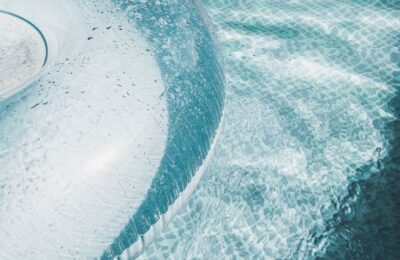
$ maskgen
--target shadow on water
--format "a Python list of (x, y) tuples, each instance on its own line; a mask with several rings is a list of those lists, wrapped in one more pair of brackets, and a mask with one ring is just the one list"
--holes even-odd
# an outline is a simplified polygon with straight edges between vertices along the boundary
[(232, 22), (227, 22), (225, 25), (236, 30), (242, 31), (248, 33), (246, 34), (267, 35), (272, 36), (274, 35), (280, 38), (284, 39), (288, 39), (296, 37), (298, 37), (300, 33), (300, 31), (295, 28), (292, 27), (285, 24), (276, 24), (268, 25), (268, 26), (260, 22), (257, 22), (253, 24), (246, 23)]
[[(296, 253), (296, 258), (313, 259), (400, 259), (400, 70), (393, 72), (387, 83), (396, 90), (396, 95), (388, 102), (388, 108), (395, 118), (392, 122), (387, 123), (382, 132), (387, 141), (386, 154), (381, 158), (382, 148), (377, 148), (375, 152), (376, 159), (356, 170), (357, 180), (352, 182), (348, 187), (348, 194), (332, 202), (331, 209), (320, 209), (325, 221), (325, 230), (321, 231), (311, 231), (307, 241), (303, 240)], [(400, 34), (396, 40), (398, 47), (400, 46)], [(308, 245), (304, 249), (304, 242)], [(324, 216), (325, 211), (329, 213)]]
[(378, 1), (372, 0), (351, 0), (350, 2), (353, 4), (358, 4), (364, 6), (372, 5), (377, 8), (386, 9), (391, 8), (389, 9), (400, 10), (399, 0), (382, 0)]
[(390, 83), (396, 90), (396, 96), (388, 103), (396, 119), (388, 124), (385, 133), (385, 138), (390, 141), (387, 151), (387, 155), (381, 161), (377, 161), (377, 167), (381, 169), (369, 178), (350, 184), (359, 186), (360, 192), (360, 197), (354, 209), (356, 211), (353, 218), (348, 220), (343, 219), (338, 231), (339, 235), (346, 234), (350, 235), (344, 239), (327, 252), (327, 257), (344, 254), (345, 258), (370, 259), (400, 259), (400, 153), (400, 122), (399, 118), (400, 114), (400, 75), (394, 75)]

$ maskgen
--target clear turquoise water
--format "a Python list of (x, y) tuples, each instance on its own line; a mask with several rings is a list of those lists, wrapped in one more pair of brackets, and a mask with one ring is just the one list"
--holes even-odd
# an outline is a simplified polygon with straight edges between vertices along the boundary
[(134, 21), (152, 45), (166, 85), (166, 94), (168, 102), (168, 139), (163, 158), (151, 187), (140, 207), (110, 247), (105, 250), (102, 258), (107, 259), (119, 255), (134, 243), (141, 239), (157, 221), (161, 220), (163, 214), (171, 215), (168, 211), (170, 207), (181, 195), (207, 156), (221, 120), (224, 100), (224, 79), (214, 40), (197, 6), (190, 1), (180, 1), (159, 3), (144, 1), (114, 1), (120, 9), (127, 12), (129, 19)]
[[(49, 162), (44, 159), (50, 150), (63, 146), (48, 147), (49, 140), (59, 140), (48, 135), (50, 124), (56, 134), (63, 122), (65, 96), (69, 93), (68, 85), (75, 77), (59, 76), (60, 81), (36, 82), (22, 92), (0, 103), (0, 143), (3, 174), (0, 178), (0, 211), (9, 212), (5, 194), (21, 202), (21, 219), (10, 213), (10, 219), (2, 219), (0, 235), (9, 238), (2, 248), (5, 258), (33, 251), (38, 258), (38, 250), (49, 245), (62, 245), (42, 254), (81, 258), (100, 252), (101, 259), (111, 259), (129, 251), (126, 255), (142, 253), (140, 259), (400, 259), (400, 162), (399, 157), (400, 17), (400, 4), (397, 0), (333, 1), (305, 0), (205, 0), (201, 1), (179, 0), (112, 0), (112, 7), (88, 1), (70, 1), (78, 9), (84, 6), (100, 17), (107, 12), (107, 25), (100, 29), (91, 25), (88, 41), (96, 42), (95, 32), (122, 31), (121, 17), (141, 33), (150, 45), (143, 52), (155, 57), (165, 89), (158, 99), (166, 98), (168, 119), (167, 140), (157, 172), (143, 198), (133, 196), (132, 203), (139, 203), (134, 212), (96, 198), (105, 195), (124, 202), (132, 197), (121, 198), (116, 190), (130, 184), (137, 185), (134, 172), (116, 180), (116, 186), (99, 185), (94, 181), (93, 190), (67, 196), (78, 201), (90, 193), (95, 199), (83, 207), (56, 215), (68, 220), (64, 229), (54, 231), (51, 224), (26, 231), (23, 227), (32, 227), (22, 213), (36, 203), (46, 210), (47, 196), (30, 198), (19, 185), (13, 186), (15, 179), (30, 182), (32, 172), (45, 181)], [(100, 99), (85, 98), (78, 81), (74, 83), (77, 100), (68, 118), (91, 109), (89, 101), (97, 105), (92, 115), (94, 119), (105, 111), (108, 104), (118, 104), (118, 111), (109, 113), (113, 123), (126, 123), (126, 118), (118, 115), (135, 103), (123, 103), (115, 94), (122, 84), (109, 87), (96, 77)], [(85, 216), (85, 212), (106, 215), (115, 210), (121, 212), (123, 229), (108, 222), (95, 229), (88, 229), (77, 216)], [(111, 124), (94, 120), (89, 122), (85, 138), (89, 145), (76, 150), (97, 152), (89, 130), (98, 133), (108, 132)], [(208, 157), (209, 161), (206, 172), (190, 198), (186, 194)], [(43, 140), (36, 158), (28, 152), (36, 146), (24, 129), (33, 129), (37, 140)], [(70, 68), (61, 61), (47, 76), (52, 79), (51, 73), (68, 73)], [(43, 231), (57, 238), (57, 231), (74, 243), (43, 238)], [(55, 114), (48, 103), (27, 104), (32, 100), (41, 100), (42, 95), (54, 102)], [(87, 54), (82, 53), (82, 64), (71, 62), (75, 74), (81, 70)], [(44, 110), (33, 121), (30, 116), (38, 105)], [(43, 164), (31, 169), (29, 163), (33, 158)], [(85, 240), (81, 249), (69, 248), (80, 240)], [(41, 222), (41, 211), (29, 218)], [(39, 190), (34, 182), (26, 185), (26, 189)], [(77, 118), (72, 125), (74, 129), (84, 124)], [(78, 143), (75, 135), (63, 143)], [(51, 191), (57, 195), (65, 195), (65, 189)], [(126, 46), (115, 44), (116, 54)], [(12, 197), (14, 189), (22, 193), (21, 197)], [(21, 143), (17, 152), (9, 148)], [(36, 240), (43, 242), (37, 248), (33, 245)], [(103, 97), (112, 91), (112, 100)], [(62, 203), (51, 204), (64, 210)], [(68, 228), (80, 231), (71, 235)], [(161, 234), (161, 228), (173, 219)], [(90, 208), (101, 205), (99, 212)], [(80, 184), (81, 176), (72, 180)], [(87, 72), (92, 77), (97, 70)], [(174, 210), (181, 206), (175, 217)], [(131, 164), (139, 162), (129, 158)], [(216, 141), (213, 153), (209, 152)]]
[(398, 128), (400, 66), (400, 3), (395, 1), (290, 1), (204, 0), (205, 9), (217, 34), (224, 63), (227, 95), (223, 123), (215, 154), (201, 183), (162, 236), (144, 252), (142, 259), (314, 259), (318, 258), (341, 259), (398, 259), (400, 255), (399, 203), (400, 187), (398, 143)]

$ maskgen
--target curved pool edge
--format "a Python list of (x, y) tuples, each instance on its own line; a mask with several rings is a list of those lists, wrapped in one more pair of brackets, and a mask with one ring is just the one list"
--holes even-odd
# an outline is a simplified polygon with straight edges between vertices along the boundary
[(36, 73), (23, 82), (18, 86), (5, 91), (0, 93), (0, 102), (1, 102), (8, 99), (12, 96), (24, 89), (31, 84), (40, 78), (40, 76), (43, 72), (45, 69), (48, 62), (49, 51), (49, 47), (48, 42), (44, 34), (39, 27), (34, 24), (33, 22), (26, 18), (16, 13), (5, 10), (4, 10), (0, 8), (0, 16), (1, 14), (6, 15), (8, 15), (22, 21), (23, 22), (30, 26), (38, 35), (41, 39), (44, 47), (44, 58), (42, 66), (42, 69), (37, 73)]
[(0, 13), (6, 14), (17, 18), (25, 22), (35, 29), (35, 30), (40, 36), (45, 46), (45, 56), (42, 67), (43, 67), (46, 65), (48, 57), (48, 44), (46, 38), (41, 30), (33, 23), (29, 20), (17, 14), (0, 9)]
[[(153, 239), (163, 229), (193, 190), (200, 179), (207, 165), (210, 150), (216, 141), (217, 132), (220, 127), (225, 99), (225, 80), (221, 63), (221, 57), (216, 46), (215, 36), (210, 29), (202, 13), (198, 8), (198, 2), (182, 1), (179, 6), (175, 3), (162, 3), (162, 7), (155, 7), (150, 4), (132, 4), (135, 12), (141, 14), (141, 19), (137, 24), (147, 38), (153, 45), (167, 88), (169, 124), (168, 129), (168, 142), (160, 166), (145, 200), (134, 214), (120, 234), (108, 248), (101, 254), (101, 259), (111, 259), (122, 256), (129, 257), (138, 256)], [(166, 20), (167, 28), (161, 28), (150, 18), (159, 17)], [(171, 48), (163, 48), (165, 38), (175, 41)], [(178, 50), (183, 53), (179, 56), (174, 55)], [(124, 6), (128, 11), (130, 6)], [(193, 28), (188, 32), (187, 27)]]
[[(0, 196), (1, 202), (8, 200), (7, 207), (2, 202), (2, 220), (20, 220), (0, 228), (0, 235), (7, 238), (2, 245), (2, 258), (24, 256), (34, 259), (42, 259), (46, 255), (54, 254), (55, 250), (66, 255), (77, 252), (84, 258), (98, 256), (119, 232), (144, 198), (158, 167), (166, 143), (167, 109), (164, 93), (165, 89), (154, 55), (145, 49), (151, 48), (137, 30), (123, 19), (111, 15), (83, 15), (84, 24), (78, 35), (80, 45), (67, 46), (72, 39), (63, 33), (71, 33), (69, 19), (64, 19), (77, 8), (75, 2), (70, 2), (70, 9), (61, 9), (60, 14), (53, 12), (53, 16), (60, 16), (59, 23), (66, 26), (52, 35), (56, 26), (42, 19), (41, 10), (26, 8), (24, 0), (12, 5), (4, 5), (6, 9), (29, 18), (43, 30), (50, 43), (50, 58), (45, 69), (41, 68), (38, 79), (0, 104), (0, 143), (1, 185), (6, 177), (12, 191), (10, 197)], [(19, 200), (12, 200), (20, 194), (16, 185), (35, 174), (50, 175), (45, 181), (27, 186), (33, 191)], [(64, 237), (71, 233), (97, 234), (85, 244), (79, 242), (75, 235), (70, 240)], [(93, 10), (91, 3), (87, 2), (82, 11), (71, 18), (78, 20), (80, 16)], [(58, 4), (42, 0), (43, 4), (31, 3), (47, 11)], [(48, 214), (62, 207), (63, 215), (80, 222), (68, 222), (56, 214)], [(113, 205), (113, 210), (105, 210), (103, 214), (94, 217), (96, 210), (104, 205)], [(36, 159), (34, 167), (18, 170), (30, 162), (31, 158)], [(16, 247), (10, 246), (16, 241), (21, 241), (20, 237), (27, 237), (23, 244)], [(99, 204), (97, 199), (105, 188), (109, 188)], [(31, 204), (38, 210), (36, 215), (29, 212)], [(114, 39), (129, 48), (117, 48)], [(90, 24), (95, 24), (101, 28), (93, 33)], [(58, 203), (64, 194), (69, 203)], [(106, 10), (114, 10), (113, 6), (101, 5)], [(97, 64), (107, 64), (108, 72)], [(29, 218), (22, 217), (22, 211), (28, 212)], [(52, 191), (52, 196), (39, 196)], [(26, 139), (28, 145), (18, 145)], [(136, 94), (128, 97), (125, 91)], [(104, 201), (116, 199), (113, 204)], [(54, 226), (63, 226), (55, 232)], [(118, 30), (121, 23), (125, 31)], [(57, 174), (63, 176), (62, 180), (57, 179)], [(96, 36), (95, 40), (88, 39), (92, 35)], [(57, 224), (46, 225), (54, 220)], [(52, 235), (58, 239), (47, 239)], [(22, 148), (12, 150), (8, 147)], [(20, 151), (26, 156), (19, 156)]]
[[(135, 246), (143, 247), (154, 238), (158, 231), (169, 222), (193, 190), (205, 171), (210, 157), (210, 150), (214, 147), (217, 140), (217, 133), (220, 128), (222, 118), (225, 96), (223, 71), (220, 65), (214, 41), (210, 32), (192, 1), (183, 0), (183, 7), (173, 8), (178, 3), (172, 3), (165, 19), (171, 19), (172, 23), (166, 23), (170, 30), (158, 39), (158, 42), (153, 44), (154, 50), (149, 46), (149, 48), (141, 48), (141, 51), (150, 56), (155, 56), (158, 61), (158, 66), (164, 76), (153, 81), (159, 85), (161, 81), (165, 87), (165, 92), (157, 93), (156, 99), (168, 100), (167, 106), (160, 111), (160, 116), (168, 121), (168, 134), (166, 142), (166, 148), (161, 155), (161, 160), (156, 162), (161, 164), (156, 166), (152, 172), (157, 174), (150, 179), (151, 187), (146, 187), (137, 209), (129, 210), (129, 206), (136, 206), (135, 201), (130, 199), (129, 204), (124, 210), (128, 210), (126, 219), (112, 218), (108, 223), (116, 224), (119, 220), (122, 224), (105, 244), (94, 248), (87, 247), (80, 252), (81, 256), (85, 254), (90, 255), (95, 251), (95, 255), (100, 255), (118, 233), (123, 230), (119, 238), (115, 240), (111, 248), (118, 247), (109, 258), (117, 256), (126, 248), (134, 248), (126, 253), (133, 253)], [(60, 34), (52, 30), (57, 28), (46, 28), (51, 17), (40, 22), (40, 26), (44, 31), (50, 45), (50, 57), (46, 64), (54, 65), (54, 75), (48, 71), (52, 65), (40, 70), (38, 77), (44, 76), (52, 79), (43, 82), (50, 85), (56, 83), (57, 87), (49, 87), (46, 91), (51, 91), (51, 96), (45, 98), (53, 101), (57, 101), (65, 97), (70, 92), (57, 85), (65, 79), (83, 80), (75, 75), (64, 73), (66, 67), (53, 61), (54, 56), (60, 61), (73, 54), (85, 59), (79, 50), (92, 44), (101, 44), (101, 42), (91, 41), (91, 35), (86, 35), (92, 29), (87, 26), (77, 33), (76, 37), (81, 40), (75, 45), (69, 46), (75, 39), (69, 37), (68, 30), (62, 30)], [(39, 82), (33, 82), (33, 87), (26, 87), (10, 98), (0, 103), (4, 110), (3, 124), (13, 128), (16, 123), (24, 120), (10, 120), (15, 116), (21, 116), (25, 119), (31, 119), (33, 114), (39, 118), (38, 122), (43, 119), (43, 112), (51, 111), (51, 108), (60, 108), (64, 103), (60, 102), (50, 102), (46, 100), (42, 103), (33, 101), (37, 100), (42, 101), (40, 95), (34, 95), (39, 88), (34, 86)], [(24, 231), (12, 231), (13, 237), (23, 236), (32, 233), (29, 228), (34, 227), (41, 231), (37, 237), (41, 239), (45, 231), (52, 233), (50, 229), (37, 227), (32, 217), (28, 219), (23, 218), (28, 228), (23, 228), (20, 222), (11, 228), (17, 227)], [(79, 242), (74, 238), (67, 242), (63, 240), (61, 234), (57, 234), (59, 241), (48, 240), (50, 245), (62, 242), (62, 248), (65, 252), (71, 248), (78, 252), (78, 246), (69, 246)], [(30, 242), (23, 247), (14, 247), (15, 251), (5, 252), (10, 256), (14, 253), (23, 254), (28, 251), (33, 242)], [(151, 33), (158, 34), (158, 24), (153, 27), (142, 24), (143, 31), (150, 28), (150, 35), (147, 35), (147, 41), (152, 39)], [(59, 221), (64, 230), (71, 231), (73, 227), (90, 234), (78, 225), (74, 225), (69, 228), (63, 221)], [(65, 17), (59, 19), (62, 24), (68, 24), (65, 29), (70, 28), (73, 24), (68, 23), (70, 12), (65, 12)], [(86, 208), (77, 212), (86, 216), (78, 218), (86, 221), (90, 219)], [(164, 48), (158, 48), (160, 43), (166, 40), (171, 40), (172, 44)], [(55, 113), (54, 121), (56, 126), (58, 122), (65, 122), (60, 119), (63, 113)], [(8, 107), (18, 105), (23, 108), (11, 114)], [(84, 95), (83, 103), (97, 98), (93, 91), (93, 96)], [(82, 86), (75, 82), (76, 95), (83, 96), (78, 89)], [(92, 229), (100, 227), (106, 232), (103, 224), (93, 224)], [(66, 123), (74, 123), (76, 118), (73, 114), (67, 118), (73, 118)], [(15, 212), (20, 215), (20, 209), (15, 206), (16, 212), (10, 211), (11, 218)], [(23, 139), (16, 137), (9, 142), (16, 143)], [(130, 179), (134, 179), (135, 170), (130, 172), (134, 174), (125, 175)], [(57, 129), (47, 135), (63, 133)], [(120, 104), (121, 109), (124, 109), (118, 99), (112, 99), (112, 101)], [(37, 223), (45, 223), (44, 219), (36, 218)], [(54, 189), (55, 185), (48, 185), (43, 188)], [(41, 210), (42, 213), (55, 207), (46, 206), (46, 210)], [(119, 31), (117, 26), (113, 26), (112, 32)], [(112, 214), (105, 209), (103, 216)], [(29, 133), (37, 134), (34, 127)], [(128, 231), (129, 238), (125, 237), (124, 231)], [(65, 113), (75, 111), (60, 109)], [(41, 14), (36, 8), (32, 13)], [(186, 7), (190, 8), (189, 13), (184, 12)], [(109, 189), (115, 192), (121, 188)], [(58, 246), (47, 246), (47, 248), (57, 248)], [(96, 86), (101, 87), (104, 85), (100, 82)], [(51, 2), (46, 0), (47, 4), (52, 7)], [(78, 125), (82, 126), (82, 121), (78, 120)], [(148, 174), (145, 169), (140, 174)], [(83, 186), (82, 191), (90, 191)], [(108, 103), (94, 102), (99, 105)], [(96, 111), (89, 115), (96, 116)], [(6, 133), (1, 137), (8, 138)], [(41, 251), (46, 247), (44, 242)], [(35, 236), (29, 235), (33, 241)], [(87, 79), (87, 74), (81, 76)], [(120, 126), (116, 131), (122, 131)], [(46, 140), (42, 135), (40, 140)], [(173, 13), (178, 9), (179, 14)], [(65, 68), (58, 72), (58, 68)], [(168, 116), (161, 116), (165, 112)], [(126, 222), (129, 224), (123, 229)], [(70, 202), (72, 206), (77, 203)], [(124, 137), (117, 134), (118, 138)], [(103, 28), (109, 28), (104, 24)], [(125, 123), (131, 120), (125, 119)], [(39, 253), (40, 247), (36, 247)], [(87, 111), (92, 107), (88, 106)], [(54, 141), (60, 138), (53, 138)], [(73, 158), (78, 154), (74, 153)], [(175, 34), (176, 30), (180, 34)], [(19, 111), (29, 111), (23, 113)], [(8, 244), (14, 242), (10, 240)], [(143, 241), (142, 245), (138, 241)], [(30, 257), (35, 258), (35, 254)], [(96, 51), (93, 55), (100, 52)], [(39, 125), (35, 122), (34, 126)], [(185, 22), (189, 23), (188, 27)], [(135, 215), (130, 218), (131, 214)]]
[[(162, 214), (159, 220), (151, 226), (151, 227), (143, 236), (122, 252), (122, 254), (117, 256), (124, 260), (127, 260), (138, 257), (144, 252), (145, 248), (151, 244), (157, 236), (161, 234), (162, 232), (168, 225), (173, 219), (183, 205), (183, 204), (187, 202), (190, 196), (194, 191), (204, 174), (215, 151), (215, 147), (218, 141), (219, 136), (221, 131), (221, 126), (224, 120), (224, 114), (222, 116), (219, 127), (217, 131), (210, 149), (209, 153), (203, 163), (197, 171), (192, 180), (188, 184), (186, 188), (175, 201), (168, 209), (166, 213)], [(101, 259), (106, 259), (103, 255)]]

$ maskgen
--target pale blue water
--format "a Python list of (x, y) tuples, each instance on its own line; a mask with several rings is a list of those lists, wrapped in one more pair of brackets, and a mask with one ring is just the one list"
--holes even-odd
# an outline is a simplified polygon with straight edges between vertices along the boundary
[(213, 39), (196, 6), (190, 1), (169, 2), (157, 4), (150, 3), (115, 1), (122, 10), (128, 10), (128, 17), (134, 20), (152, 44), (166, 84), (166, 94), (168, 102), (169, 124), (169, 133), (168, 142), (165, 149), (165, 155), (162, 160), (155, 178), (145, 200), (121, 233), (104, 253), (102, 258), (109, 258), (120, 254), (143, 235), (161, 218), (160, 214), (166, 214), (168, 209), (180, 195), (191, 180), (207, 155), (212, 141), (221, 119), (224, 99), (224, 77), (218, 59)]
[(234, 1), (205, 0), (204, 5), (218, 37), (223, 58), (227, 93), (223, 124), (214, 155), (206, 173), (195, 192), (162, 236), (144, 252), (142, 259), (152, 258), (157, 259), (313, 259), (318, 258), (341, 259), (396, 259), (400, 257), (399, 207), (398, 120), (399, 54), (400, 3), (395, 1)]
[[(87, 256), (111, 259), (125, 253), (128, 258), (141, 253), (140, 259), (400, 259), (400, 180), (399, 149), (400, 25), (400, 3), (396, 0), (335, 1), (303, 0), (284, 1), (272, 0), (203, 0), (139, 1), (113, 0), (116, 9), (106, 13), (124, 17), (147, 40), (149, 47), (146, 51), (155, 57), (165, 89), (158, 98), (165, 98), (168, 112), (168, 128), (165, 147), (150, 186), (143, 196), (134, 212), (130, 213), (121, 230), (110, 223), (100, 227), (115, 232), (104, 238), (92, 239), (99, 234), (86, 234), (82, 224), (82, 234), (88, 247), (101, 248), (99, 255), (92, 256), (92, 251), (59, 247), (62, 256), (80, 258)], [(24, 114), (15, 108), (26, 106), (26, 101), (42, 87), (40, 83), (0, 104), (0, 142), (0, 160), (14, 151), (8, 148), (23, 134), (5, 130), (8, 125), (24, 124), (10, 119)], [(123, 218), (126, 212), (115, 205), (103, 204), (101, 214), (106, 215), (115, 208)], [(97, 194), (115, 196), (114, 191), (95, 184), (94, 189)], [(9, 180), (0, 176), (0, 200), (7, 190)], [(109, 117), (117, 123), (126, 107), (117, 107), (117, 112)], [(32, 122), (28, 123), (46, 132), (48, 121)], [(194, 184), (204, 166), (206, 170), (198, 185)], [(68, 82), (57, 82), (61, 94)], [(0, 234), (7, 234), (5, 220), (3, 224)], [(57, 64), (62, 72), (69, 67)], [(130, 180), (122, 178), (117, 186)], [(3, 162), (11, 169), (10, 159)], [(81, 227), (73, 221), (65, 224)], [(133, 132), (132, 125), (122, 125)], [(94, 31), (106, 29), (92, 26)], [(43, 93), (51, 92), (52, 84)], [(133, 107), (132, 103), (127, 103), (127, 109)], [(190, 190), (194, 187), (194, 193), (189, 197)], [(138, 162), (130, 158), (127, 163)]]

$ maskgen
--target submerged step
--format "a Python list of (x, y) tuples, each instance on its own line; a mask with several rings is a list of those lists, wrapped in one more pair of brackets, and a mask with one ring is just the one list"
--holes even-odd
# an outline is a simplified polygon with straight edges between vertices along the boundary
[[(166, 99), (162, 95), (165, 89), (160, 70), (147, 42), (123, 14), (114, 15), (116, 11), (112, 4), (100, 4), (93, 1), (38, 1), (11, 1), (0, 8), (25, 17), (40, 27), (47, 40), (49, 48), (48, 62), (43, 70), (46, 54), (43, 38), (31, 24), (9, 13), (2, 13), (1, 28), (7, 41), (0, 40), (0, 45), (5, 46), (6, 60), (2, 59), (3, 68), (8, 70), (0, 73), (7, 90), (18, 91), (22, 85), (34, 78), (33, 83), (20, 92), (0, 102), (0, 259), (33, 259), (56, 258), (61, 255), (79, 258), (92, 258), (101, 254), (119, 233), (143, 201), (156, 173), (165, 148), (168, 129), (167, 122), (168, 117)], [(96, 12), (98, 7), (105, 13)]]
[(46, 62), (47, 58), (47, 44), (45, 38), (40, 29), (28, 20), (16, 14), (0, 10), (0, 96), (0, 100), (16, 92), (34, 79), (41, 70)]
[[(9, 69), (13, 57), (25, 53), (30, 59), (16, 63), (6, 72), (0, 72), (10, 94), (0, 102), (0, 242), (0, 259), (49, 259), (58, 258), (91, 259), (99, 257), (110, 259), (122, 254), (138, 255), (173, 217), (201, 177), (221, 119), (224, 100), (223, 76), (211, 35), (193, 1), (151, 3), (115, 1), (0, 0), (0, 10), (7, 10), (7, 19), (23, 19), (33, 36), (14, 29), (10, 32), (3, 29), (6, 36), (22, 39), (8, 43), (11, 55), (5, 63)], [(35, 65), (30, 73), (18, 71)], [(27, 76), (12, 84), (16, 76)], [(17, 14), (22, 18), (16, 18), (9, 13)]]

